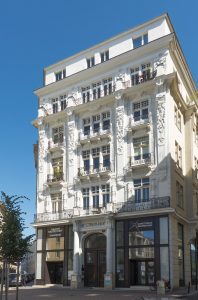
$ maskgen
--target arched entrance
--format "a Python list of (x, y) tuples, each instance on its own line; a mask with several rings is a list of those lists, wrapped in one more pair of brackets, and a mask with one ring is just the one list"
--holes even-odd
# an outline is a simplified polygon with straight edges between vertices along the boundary
[(100, 233), (94, 233), (96, 234), (89, 235), (85, 240), (85, 265), (84, 280), (85, 286), (94, 287), (103, 287), (104, 285), (104, 275), (106, 271), (106, 236)]

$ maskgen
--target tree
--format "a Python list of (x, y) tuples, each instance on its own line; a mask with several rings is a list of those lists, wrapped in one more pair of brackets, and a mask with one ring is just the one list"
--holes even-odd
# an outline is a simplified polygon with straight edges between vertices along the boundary
[(16, 295), (16, 299), (18, 299), (18, 292), (19, 270), (19, 264), (23, 257), (29, 250), (33, 236), (33, 235), (24, 236), (23, 232), (25, 228), (25, 224), (23, 216), (25, 214), (22, 210), (21, 206), (24, 200), (30, 200), (24, 196), (9, 196), (5, 193), (1, 191), (1, 211), (0, 234), (0, 255), (5, 265), (5, 295), (7, 300), (7, 294), (8, 286), (6, 281), (7, 277), (6, 275), (8, 269), (7, 265), (11, 263), (13, 264), (17, 264), (17, 280)]

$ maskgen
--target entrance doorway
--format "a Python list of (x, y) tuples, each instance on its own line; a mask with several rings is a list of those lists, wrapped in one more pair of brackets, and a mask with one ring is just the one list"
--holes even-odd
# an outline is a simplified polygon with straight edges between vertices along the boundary
[(130, 285), (154, 285), (155, 281), (155, 274), (154, 261), (152, 260), (130, 260)]
[(62, 284), (63, 282), (63, 262), (47, 262), (47, 266), (49, 277), (50, 283), (53, 284)]
[(85, 286), (94, 287), (103, 287), (104, 285), (104, 275), (106, 271), (106, 237), (102, 234), (93, 234), (86, 238), (85, 243), (85, 279), (84, 277), (85, 282)]

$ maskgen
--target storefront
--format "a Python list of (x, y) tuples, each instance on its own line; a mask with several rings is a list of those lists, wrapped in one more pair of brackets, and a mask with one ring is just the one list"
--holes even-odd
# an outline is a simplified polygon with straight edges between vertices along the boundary
[(155, 285), (157, 280), (162, 279), (168, 283), (170, 280), (169, 246), (169, 235), (168, 216), (161, 216), (159, 217), (154, 217), (133, 219), (117, 220), (116, 223), (116, 287), (128, 287), (138, 285), (149, 286)]
[(70, 226), (61, 226), (41, 228), (37, 229), (37, 265), (36, 284), (46, 284), (50, 283), (53, 284), (57, 284), (70, 285), (71, 275), (73, 271), (73, 229), (72, 225)]

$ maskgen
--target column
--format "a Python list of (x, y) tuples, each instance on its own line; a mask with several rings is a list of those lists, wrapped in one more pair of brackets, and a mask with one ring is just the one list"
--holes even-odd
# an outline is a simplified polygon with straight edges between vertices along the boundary
[(73, 274), (71, 278), (71, 288), (79, 288), (81, 285), (81, 278), (79, 268), (79, 254), (80, 250), (79, 239), (79, 225), (77, 221), (74, 221), (73, 223), (74, 241), (74, 245), (73, 262)]
[(108, 218), (106, 221), (106, 273), (104, 277), (104, 287), (110, 289), (114, 288), (113, 287), (113, 222), (112, 218)]

